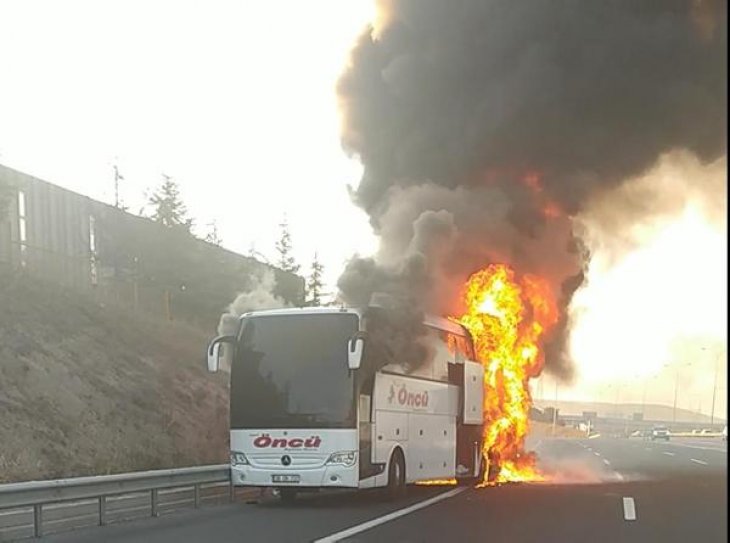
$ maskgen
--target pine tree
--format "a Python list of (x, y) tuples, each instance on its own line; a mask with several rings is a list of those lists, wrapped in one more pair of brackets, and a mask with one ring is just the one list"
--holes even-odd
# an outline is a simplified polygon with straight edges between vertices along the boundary
[(318, 254), (315, 252), (314, 258), (311, 266), (311, 270), (307, 282), (308, 305), (313, 306), (321, 306), (321, 293), (323, 285), (323, 281), (322, 279), (324, 267), (318, 258)]
[(276, 243), (276, 250), (279, 255), (279, 259), (278, 264), (281, 269), (288, 272), (295, 273), (299, 272), (300, 266), (295, 261), (295, 260), (291, 253), (292, 249), (291, 235), (289, 231), (289, 225), (286, 216), (280, 225), (281, 233), (279, 240)]
[(182, 228), (189, 232), (193, 224), (192, 219), (187, 217), (187, 209), (181, 197), (178, 184), (169, 176), (163, 174), (163, 182), (154, 194), (149, 197), (148, 203), (152, 208), (152, 213), (151, 218), (155, 221), (168, 227)]
[(204, 239), (205, 241), (214, 245), (219, 246), (222, 244), (222, 239), (218, 232), (217, 225), (216, 221), (213, 221), (207, 225), (210, 229), (206, 235)]

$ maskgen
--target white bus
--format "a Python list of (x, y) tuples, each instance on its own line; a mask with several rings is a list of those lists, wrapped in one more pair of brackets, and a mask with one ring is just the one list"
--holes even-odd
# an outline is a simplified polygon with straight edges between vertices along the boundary
[(471, 337), (464, 327), (443, 318), (426, 318), (424, 333), (419, 339), (425, 355), (416, 367), (400, 364), (383, 364), (380, 342), (372, 331), (379, 309), (299, 308), (250, 312), (241, 317), (236, 335), (215, 337), (208, 347), (208, 371), (218, 371), (224, 350), (230, 362), (230, 442), (231, 475), (234, 486), (275, 487), (283, 500), (293, 500), (298, 492), (326, 488), (365, 488), (386, 487), (391, 498), (401, 496), (406, 484), (447, 479), (467, 482), (482, 477), (488, 462), (482, 455), (483, 389), (484, 367), (476, 362)]

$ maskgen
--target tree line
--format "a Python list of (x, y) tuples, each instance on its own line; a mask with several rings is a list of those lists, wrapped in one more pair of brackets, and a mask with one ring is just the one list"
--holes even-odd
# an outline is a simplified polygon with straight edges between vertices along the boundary
[[(194, 222), (189, 216), (187, 208), (182, 198), (179, 186), (175, 180), (169, 176), (163, 174), (163, 180), (159, 187), (148, 197), (149, 218), (169, 228), (183, 231), (191, 236)], [(293, 255), (292, 237), (287, 219), (285, 217), (279, 225), (280, 230), (278, 239), (275, 243), (275, 250), (278, 256), (276, 264), (281, 270), (295, 274), (299, 274), (301, 267), (296, 261)], [(319, 307), (322, 303), (324, 267), (316, 251), (305, 279), (305, 305)], [(202, 239), (207, 242), (220, 246), (222, 242), (216, 223), (212, 222), (209, 226), (209, 230)], [(251, 256), (256, 256), (253, 250)]]

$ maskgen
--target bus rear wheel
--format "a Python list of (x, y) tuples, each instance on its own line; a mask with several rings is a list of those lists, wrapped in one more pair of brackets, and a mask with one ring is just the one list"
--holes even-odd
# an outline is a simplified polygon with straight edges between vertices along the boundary
[(476, 476), (469, 476), (457, 478), (457, 484), (460, 486), (466, 486), (477, 485), (486, 482), (485, 478), (488, 469), (489, 463), (486, 456), (482, 455), (480, 459), (479, 469)]
[(395, 500), (403, 497), (406, 492), (406, 470), (405, 461), (402, 453), (399, 448), (393, 454), (390, 462), (388, 474), (387, 497), (391, 500)]

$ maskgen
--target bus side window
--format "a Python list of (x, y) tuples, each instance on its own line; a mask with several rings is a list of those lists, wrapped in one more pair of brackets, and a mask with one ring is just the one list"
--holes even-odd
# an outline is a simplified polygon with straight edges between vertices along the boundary
[(447, 332), (448, 338), (449, 351), (453, 354), (453, 360), (458, 364), (462, 364), (467, 357), (464, 347), (464, 338), (455, 334)]
[(447, 383), (448, 379), (448, 366), (450, 362), (453, 362), (454, 358), (448, 343), (447, 333), (442, 330), (430, 329), (429, 333), (432, 339), (432, 344), (434, 349), (433, 366), (433, 379)]
[(471, 336), (463, 337), (465, 345), (465, 351), (467, 354), (467, 358), (472, 361), (477, 361), (477, 359), (473, 343)]
[(475, 361), (472, 345), (468, 337), (457, 335), (452, 335), (453, 340), (452, 341), (455, 346), (455, 355), (458, 363), (462, 363), (466, 360)]
[(460, 350), (463, 356), (467, 360), (473, 360), (473, 354), (471, 351), (470, 345), (467, 337), (463, 336), (459, 336), (459, 342)]
[(409, 375), (430, 379), (434, 379), (435, 367), (438, 362), (438, 342), (436, 336), (431, 328), (426, 327), (424, 335), (418, 337), (418, 343), (422, 349), (423, 359), (411, 365)]

